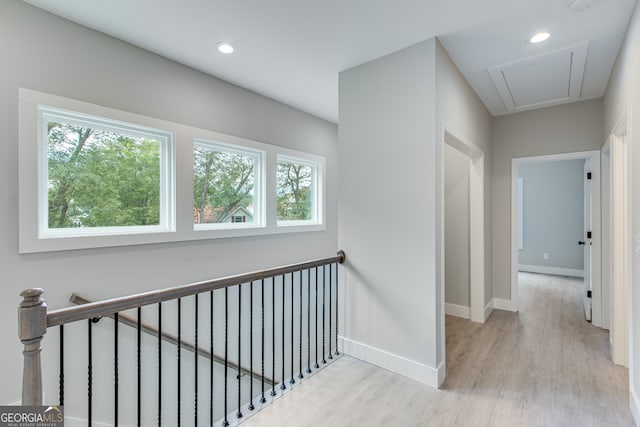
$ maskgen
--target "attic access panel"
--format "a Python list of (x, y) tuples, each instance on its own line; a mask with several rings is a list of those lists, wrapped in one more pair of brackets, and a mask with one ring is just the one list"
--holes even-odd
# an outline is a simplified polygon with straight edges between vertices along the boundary
[(580, 96), (588, 46), (588, 42), (543, 55), (490, 68), (489, 72), (495, 86), (508, 112), (513, 112), (560, 104), (578, 100)]

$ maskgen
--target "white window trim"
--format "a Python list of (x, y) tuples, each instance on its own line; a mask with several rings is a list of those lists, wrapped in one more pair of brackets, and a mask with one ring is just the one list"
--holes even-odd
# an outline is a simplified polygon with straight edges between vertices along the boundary
[(303, 156), (295, 155), (277, 154), (276, 163), (289, 163), (298, 164), (310, 167), (312, 171), (312, 192), (311, 196), (312, 210), (310, 220), (277, 220), (277, 227), (287, 227), (310, 226), (322, 224), (324, 216), (324, 209), (322, 201), (324, 200), (324, 185), (323, 176), (324, 164), (322, 161), (314, 160), (308, 155)]
[[(38, 106), (38, 127), (40, 131), (38, 135), (38, 239), (129, 234), (136, 234), (166, 232), (175, 231), (175, 189), (173, 176), (175, 176), (175, 147), (173, 134), (170, 132), (94, 116), (45, 106)], [(125, 226), (52, 229), (48, 227), (48, 139), (46, 123), (51, 120), (59, 121), (80, 126), (90, 126), (91, 128), (125, 133), (137, 137), (149, 137), (159, 141), (161, 145), (160, 156), (160, 220), (158, 225), (140, 226)]]
[[(185, 241), (254, 236), (285, 233), (319, 231), (325, 230), (325, 161), (324, 157), (202, 129), (67, 98), (26, 89), (19, 88), (19, 253), (30, 253)], [(128, 234), (117, 234), (113, 232), (98, 236), (76, 236), (40, 238), (38, 226), (38, 164), (40, 157), (38, 151), (38, 105), (45, 105), (53, 108), (77, 112), (118, 122), (133, 123), (143, 128), (162, 129), (174, 135), (173, 167), (168, 178), (175, 189), (175, 207), (167, 212), (175, 226), (173, 230), (150, 232), (148, 228), (134, 227), (116, 227)], [(260, 191), (263, 197), (259, 214), (263, 220), (261, 226), (240, 226), (222, 229), (195, 230), (193, 222), (193, 146), (195, 140), (208, 140), (263, 152)], [(318, 220), (315, 224), (308, 221), (278, 226), (276, 206), (277, 156), (290, 157), (297, 160), (305, 160), (318, 164)], [(254, 193), (259, 194), (256, 186)]]
[(264, 198), (265, 189), (263, 183), (263, 176), (266, 169), (265, 161), (266, 157), (265, 151), (254, 148), (226, 143), (218, 141), (201, 138), (195, 138), (193, 142), (193, 148), (200, 147), (216, 151), (239, 154), (254, 159), (254, 190), (253, 199), (254, 211), (253, 222), (193, 224), (194, 231), (221, 230), (230, 230), (243, 228), (250, 229), (264, 228), (266, 223), (265, 219)]

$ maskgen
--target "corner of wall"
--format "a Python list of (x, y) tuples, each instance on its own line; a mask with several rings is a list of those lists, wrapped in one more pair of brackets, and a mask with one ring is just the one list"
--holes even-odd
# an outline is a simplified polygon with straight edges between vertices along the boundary
[(342, 350), (345, 354), (414, 380), (434, 388), (438, 388), (445, 379), (445, 365), (444, 360), (435, 368), (386, 351), (348, 338), (340, 337)]

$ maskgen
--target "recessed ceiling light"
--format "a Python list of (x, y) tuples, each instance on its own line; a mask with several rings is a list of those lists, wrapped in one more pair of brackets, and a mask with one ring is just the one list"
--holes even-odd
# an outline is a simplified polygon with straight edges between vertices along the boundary
[(546, 32), (541, 32), (537, 33), (530, 38), (530, 42), (533, 43), (539, 43), (546, 40), (550, 37), (550, 34)]
[(597, 3), (600, 0), (569, 0), (568, 5), (569, 9), (574, 12), (580, 12), (588, 9)]
[(221, 42), (216, 45), (219, 52), (226, 54), (230, 54), (234, 52), (235, 48), (230, 44), (225, 42)]

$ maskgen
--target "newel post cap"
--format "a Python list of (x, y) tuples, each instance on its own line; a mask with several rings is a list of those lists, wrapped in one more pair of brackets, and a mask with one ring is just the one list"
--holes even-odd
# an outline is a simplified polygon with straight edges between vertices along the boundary
[(46, 332), (47, 328), (47, 306), (44, 300), (41, 296), (43, 294), (43, 290), (39, 288), (32, 288), (24, 291), (20, 294), (23, 298), (19, 308), (19, 337), (22, 342), (41, 339)]

